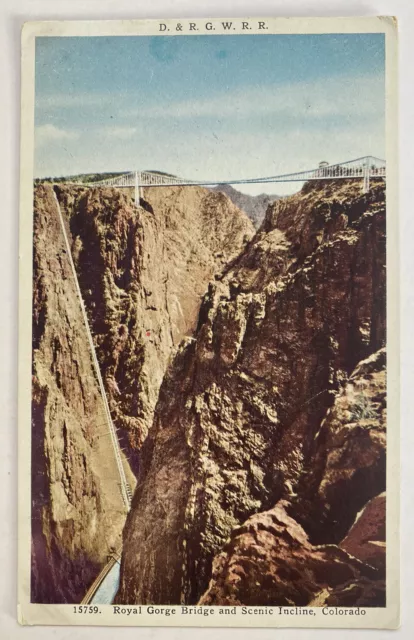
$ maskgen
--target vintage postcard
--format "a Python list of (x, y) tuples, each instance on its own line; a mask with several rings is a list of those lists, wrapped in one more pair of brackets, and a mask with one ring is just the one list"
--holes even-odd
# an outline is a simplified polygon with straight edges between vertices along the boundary
[(397, 25), (394, 17), (277, 19), (271, 18), (26, 23), (22, 33), (22, 95), (19, 390), (19, 619), (22, 624), (396, 628), (399, 623), (398, 291), (397, 130)]

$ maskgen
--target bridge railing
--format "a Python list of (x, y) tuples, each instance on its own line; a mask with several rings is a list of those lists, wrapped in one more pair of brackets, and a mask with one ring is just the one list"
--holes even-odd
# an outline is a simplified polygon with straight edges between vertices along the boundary
[(146, 171), (136, 171), (89, 184), (92, 187), (104, 186), (121, 188), (134, 186), (137, 204), (139, 200), (139, 195), (142, 187), (165, 186), (182, 186), (187, 185), (212, 186), (222, 184), (258, 184), (295, 181), (305, 182), (310, 180), (327, 179), (345, 179), (360, 178), (364, 179), (364, 185), (369, 184), (369, 177), (386, 177), (386, 164), (384, 160), (370, 156), (367, 156), (344, 162), (328, 165), (314, 169), (285, 174), (248, 179), (224, 180), (191, 180), (171, 175)]

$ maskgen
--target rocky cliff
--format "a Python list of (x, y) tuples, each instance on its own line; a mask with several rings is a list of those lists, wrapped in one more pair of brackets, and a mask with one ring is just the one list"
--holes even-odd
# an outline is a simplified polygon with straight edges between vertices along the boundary
[(134, 469), (138, 468), (138, 451), (148, 432), (162, 379), (170, 356), (184, 336), (191, 336), (196, 324), (200, 303), (208, 282), (228, 261), (237, 256), (254, 233), (252, 223), (222, 194), (216, 194), (199, 187), (176, 187), (146, 190), (139, 211), (133, 204), (132, 193), (113, 189), (78, 190), (64, 186), (55, 188), (67, 214), (73, 239), (73, 253), (84, 298), (113, 415)]
[(270, 510), (253, 516), (231, 532), (230, 539), (213, 561), (212, 580), (199, 603), (208, 605), (226, 603), (240, 604), (287, 605), (291, 604), (317, 606), (385, 606), (385, 494), (378, 494), (385, 486), (385, 352), (381, 350), (359, 364), (337, 396), (316, 437), (311, 455), (298, 485)]
[(300, 193), (269, 206), (263, 225), (239, 257), (229, 263), (221, 276), (210, 284), (201, 308), (195, 339), (183, 341), (163, 381), (152, 428), (143, 448), (138, 483), (125, 529), (120, 588), (116, 601), (124, 603), (304, 604), (336, 603), (378, 605), (384, 601), (384, 572), (380, 557), (384, 550), (382, 506), (371, 511), (366, 528), (371, 558), (354, 523), (366, 504), (385, 489), (385, 282), (385, 209), (384, 184), (375, 182), (368, 194), (362, 194), (360, 183), (321, 183), (306, 184)]
[(255, 228), (258, 229), (261, 225), (265, 216), (268, 205), (281, 197), (281, 196), (265, 194), (261, 194), (254, 196), (240, 192), (229, 184), (214, 186), (214, 190), (222, 193), (229, 197), (232, 202), (241, 210), (244, 211), (252, 222)]
[[(126, 514), (118, 484), (117, 469), (105, 419), (104, 409), (94, 371), (79, 303), (58, 218), (57, 205), (51, 186), (38, 186), (35, 197), (33, 276), (33, 362), (32, 403), (32, 563), (31, 602), (54, 603), (79, 602), (113, 549), (122, 546), (121, 533)], [(124, 465), (132, 486), (134, 482), (125, 459)]]
[[(120, 547), (125, 513), (118, 484), (119, 480), (79, 303), (58, 217), (58, 202), (63, 213), (84, 302), (86, 307), (113, 418), (132, 469), (138, 468), (138, 451), (146, 435), (168, 359), (183, 336), (191, 334), (195, 326), (201, 299), (209, 279), (240, 251), (253, 234), (251, 222), (224, 196), (199, 188), (175, 188), (147, 191), (139, 209), (134, 206), (131, 193), (112, 189), (94, 189), (62, 184), (36, 185), (34, 207), (33, 315), (32, 503), (32, 602), (79, 602), (105, 562), (111, 549)], [(124, 460), (130, 485), (136, 484), (128, 463)]]

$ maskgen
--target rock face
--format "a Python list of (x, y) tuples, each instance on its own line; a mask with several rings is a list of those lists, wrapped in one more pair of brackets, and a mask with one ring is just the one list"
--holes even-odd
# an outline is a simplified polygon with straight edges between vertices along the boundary
[(227, 183), (213, 188), (215, 191), (220, 192), (228, 196), (233, 203), (240, 209), (246, 213), (256, 229), (258, 229), (262, 223), (266, 213), (268, 205), (281, 197), (276, 195), (261, 194), (254, 196), (242, 193)]
[[(193, 331), (207, 282), (228, 260), (237, 255), (253, 234), (251, 222), (224, 196), (201, 189), (163, 188), (163, 195), (147, 189), (140, 210), (133, 206), (131, 193), (108, 189), (88, 189), (82, 186), (39, 184), (35, 191), (34, 237), (32, 491), (33, 512), (32, 601), (58, 603), (79, 602), (105, 562), (111, 549), (120, 547), (125, 511), (118, 485), (119, 480), (80, 308), (59, 222), (56, 196), (65, 217), (80, 286), (87, 311), (113, 418), (133, 469), (137, 467), (137, 453), (146, 435), (168, 359), (181, 338)], [(124, 459), (129, 482), (133, 488), (136, 480)]]
[(138, 467), (137, 453), (148, 432), (163, 375), (172, 352), (184, 336), (191, 336), (195, 327), (202, 296), (210, 279), (231, 259), (237, 255), (254, 233), (252, 223), (222, 194), (216, 194), (199, 187), (146, 188), (141, 208), (137, 210), (133, 204), (131, 192), (111, 189), (80, 190), (76, 196), (72, 187), (55, 187), (68, 216), (73, 240), (73, 253), (85, 302), (88, 312), (100, 363), (114, 417), (134, 469)]
[(385, 552), (386, 542), (386, 497), (384, 493), (370, 500), (358, 516), (357, 520), (347, 535), (341, 543), (340, 547), (361, 560), (385, 572), (386, 556)]
[[(384, 365), (385, 321), (385, 211), (384, 184), (374, 183), (369, 194), (362, 195), (360, 183), (320, 183), (306, 184), (300, 193), (269, 206), (263, 225), (241, 255), (228, 264), (221, 277), (211, 283), (202, 303), (195, 340), (183, 342), (163, 381), (153, 424), (143, 450), (137, 487), (125, 528), (120, 588), (116, 600), (121, 603), (197, 603), (255, 602), (257, 591), (268, 589), (295, 604), (355, 599), (355, 603), (380, 603), (384, 590), (377, 568), (351, 558), (339, 545), (366, 502), (384, 490), (385, 408)], [(262, 549), (256, 555), (269, 565), (269, 571), (249, 569), (238, 593), (228, 590), (230, 569), (248, 550), (250, 543)], [(298, 582), (292, 593), (282, 589), (283, 578), (265, 582), (265, 575), (281, 574), (277, 564), (279, 546), (285, 559), (298, 545), (299, 551), (288, 567)], [(257, 543), (249, 527), (269, 528), (274, 516), (283, 522)], [(298, 567), (310, 566), (312, 586), (299, 584)], [(328, 569), (338, 565), (338, 574)]]
[[(232, 532), (230, 540), (213, 562), (212, 580), (207, 591), (200, 600), (200, 604), (290, 604), (320, 606), (385, 606), (385, 494), (375, 495), (385, 484), (385, 352), (381, 350), (359, 364), (329, 410), (314, 444), (315, 455), (311, 456), (307, 466), (310, 470), (287, 500), (280, 500), (272, 510), (252, 516), (246, 523)], [(304, 529), (312, 533), (317, 544), (312, 545)], [(304, 519), (303, 506), (308, 507)], [(295, 520), (287, 514), (296, 514)], [(348, 534), (341, 540), (344, 531)]]
[[(210, 587), (200, 600), (199, 604), (208, 605), (255, 605), (342, 606), (349, 604), (353, 606), (380, 606), (384, 604), (384, 574), (366, 563), (362, 562), (335, 545), (312, 546), (305, 532), (299, 524), (287, 515), (284, 502), (280, 501), (272, 510), (253, 516), (232, 533), (231, 539), (214, 561)], [(346, 597), (340, 597), (345, 592)]]
[[(117, 467), (105, 424), (104, 410), (94, 372), (82, 317), (59, 222), (52, 187), (39, 186), (35, 196), (34, 241), (33, 355), (32, 446), (32, 567), (31, 602), (52, 603), (79, 602), (103, 565), (111, 549), (121, 547), (121, 533), (126, 513), (117, 481)], [(130, 483), (134, 483), (132, 474), (128, 470), (128, 462), (123, 461)]]
[(334, 405), (328, 412), (315, 439), (314, 453), (302, 475), (298, 488), (299, 498), (292, 509), (292, 513), (306, 528), (314, 543), (333, 542), (339, 543), (349, 530), (359, 512), (365, 508), (360, 525), (372, 514), (379, 527), (385, 516), (385, 496), (371, 504), (369, 500), (385, 489), (386, 441), (386, 351), (382, 349), (360, 362), (337, 396)]

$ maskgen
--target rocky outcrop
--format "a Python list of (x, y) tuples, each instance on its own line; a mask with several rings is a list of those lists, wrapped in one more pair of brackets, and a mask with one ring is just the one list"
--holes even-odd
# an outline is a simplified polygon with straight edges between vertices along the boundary
[(59, 222), (56, 197), (64, 214), (73, 255), (113, 418), (129, 457), (124, 462), (130, 485), (134, 488), (135, 480), (129, 466), (137, 469), (139, 448), (145, 438), (166, 366), (175, 347), (184, 335), (192, 333), (207, 281), (240, 251), (253, 234), (253, 228), (246, 216), (237, 210), (225, 196), (197, 188), (162, 189), (163, 195), (148, 190), (139, 210), (134, 206), (131, 193), (112, 189), (91, 189), (84, 186), (41, 184), (35, 188), (34, 217), (32, 476), (32, 601), (58, 603), (79, 602), (114, 548), (119, 549), (125, 512), (120, 493), (118, 476), (102, 403), (93, 368), (80, 306)]
[(162, 379), (171, 354), (184, 336), (191, 336), (195, 327), (202, 296), (209, 280), (239, 253), (253, 234), (253, 224), (222, 194), (216, 194), (199, 187), (165, 187), (161, 189), (146, 189), (139, 210), (134, 206), (131, 193), (109, 188), (90, 189), (59, 186), (55, 188), (69, 219), (73, 242), (73, 253), (102, 371), (115, 421), (134, 469), (138, 468), (138, 451), (148, 432)]
[(314, 543), (337, 542), (341, 541), (353, 524), (357, 514), (365, 508), (366, 512), (361, 524), (373, 513), (379, 527), (381, 508), (374, 508), (374, 504), (383, 505), (382, 520), (385, 516), (385, 498), (376, 500), (373, 504), (367, 502), (385, 489), (386, 461), (386, 356), (384, 348), (359, 363), (336, 397), (334, 405), (327, 413), (315, 438), (313, 449), (314, 453), (303, 471), (301, 480), (298, 486), (298, 498), (290, 511), (305, 527)]
[[(320, 183), (305, 186), (299, 194), (279, 201), (269, 208), (263, 225), (241, 255), (229, 263), (221, 276), (211, 283), (202, 304), (195, 340), (183, 342), (163, 381), (153, 425), (142, 451), (141, 467), (132, 508), (124, 530), (124, 547), (118, 603), (196, 603), (204, 595), (212, 575), (213, 559), (241, 524), (283, 503), (287, 516), (295, 520), (299, 538), (304, 531), (303, 552), (316, 571), (308, 597), (323, 600), (316, 568), (342, 562), (345, 578), (329, 586), (329, 597), (341, 599), (339, 592), (350, 579), (361, 587), (360, 592), (376, 591), (370, 602), (379, 602), (377, 572), (352, 559), (338, 545), (367, 501), (384, 490), (384, 423), (383, 354), (368, 359), (385, 345), (385, 203), (383, 183), (374, 183), (369, 194), (361, 194), (360, 183)], [(362, 495), (349, 500), (341, 515), (340, 502), (349, 490)], [(227, 557), (215, 563), (214, 576), (224, 567), (233, 561)], [(317, 545), (333, 543), (336, 549), (316, 551)], [(307, 490), (308, 484), (318, 491), (314, 502)], [(333, 502), (324, 510), (325, 497)]]
[(361, 560), (385, 573), (386, 563), (386, 497), (384, 493), (370, 500), (358, 515), (355, 523), (340, 544), (340, 547)]
[[(213, 562), (212, 580), (199, 604), (291, 604), (319, 606), (385, 606), (385, 494), (375, 495), (385, 484), (385, 352), (381, 350), (359, 364), (337, 397), (333, 406), (328, 412), (315, 439), (315, 453), (308, 462), (309, 474), (304, 471), (295, 491), (286, 501), (280, 500), (272, 510), (252, 516), (246, 523), (232, 532), (230, 540)], [(325, 544), (311, 544), (305, 529), (312, 534), (314, 541)], [(305, 504), (308, 508), (305, 518), (302, 512)]]
[(336, 545), (311, 546), (303, 528), (287, 514), (284, 502), (280, 501), (272, 510), (252, 516), (247, 522), (232, 532), (231, 539), (213, 562), (212, 579), (209, 588), (198, 603), (204, 605), (244, 605), (281, 606), (294, 604), (300, 606), (384, 606), (384, 573), (369, 564), (362, 562)]

